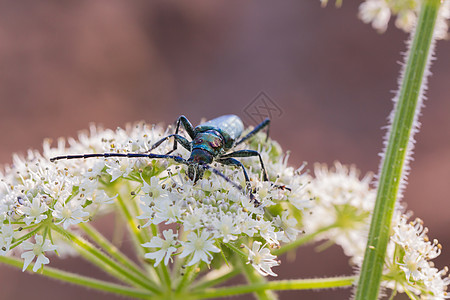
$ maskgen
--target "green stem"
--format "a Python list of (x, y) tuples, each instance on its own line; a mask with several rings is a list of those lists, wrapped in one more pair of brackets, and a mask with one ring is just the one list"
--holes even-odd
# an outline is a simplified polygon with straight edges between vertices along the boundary
[(239, 248), (235, 246), (232, 242), (228, 242), (230, 243), (221, 243), (233, 251), (237, 253), (240, 257), (244, 259), (248, 258), (248, 255)]
[[(144, 251), (142, 246), (145, 242), (150, 241), (150, 236), (147, 230), (141, 229), (142, 224), (137, 220), (135, 214), (137, 214), (139, 211), (136, 200), (131, 201), (132, 204), (128, 205), (125, 202), (122, 196), (119, 194), (117, 198), (119, 206), (122, 212), (130, 230), (133, 237), (135, 248), (139, 257), (144, 257)], [(166, 288), (166, 290), (170, 292), (171, 288), (171, 279), (166, 264), (160, 264), (155, 270), (159, 280), (163, 283)], [(156, 226), (152, 224), (152, 234), (157, 235), (158, 231)], [(133, 215), (132, 209), (135, 211)], [(128, 185), (129, 189), (127, 190), (131, 189)]]
[[(141, 229), (145, 222), (136, 218), (136, 217), (140, 212), (138, 205), (138, 201), (135, 199), (140, 190), (140, 188), (135, 191), (135, 192), (128, 204), (124, 201), (122, 196), (118, 192), (118, 204), (128, 225), (128, 227), (132, 235), (134, 243), (136, 253), (139, 258), (144, 257), (144, 250), (142, 246), (143, 243), (150, 241), (150, 235), (148, 231), (149, 230)], [(161, 270), (167, 267), (165, 266), (160, 266), (156, 269), (146, 263), (143, 265), (149, 275), (148, 275), (153, 281), (157, 281), (158, 279), (165, 284), (168, 289), (170, 289), (171, 282), (167, 280), (165, 273), (168, 270)], [(156, 225), (152, 224), (151, 227), (152, 235), (155, 236), (158, 234), (158, 229)], [(132, 186), (128, 182), (127, 184), (128, 190), (133, 190)], [(136, 180), (139, 182), (141, 180)]]
[[(63, 229), (55, 225), (51, 228), (63, 236), (67, 237), (71, 241), (81, 248), (88, 252), (98, 260), (102, 263), (95, 265), (99, 266), (102, 270), (104, 265), (112, 269), (119, 274), (127, 279), (128, 282), (133, 282), (137, 286), (144, 288), (156, 293), (160, 293), (160, 289), (153, 282), (148, 280), (144, 280), (132, 273), (127, 269), (113, 260), (95, 247), (87, 241), (75, 235), (69, 231)], [(97, 261), (92, 261), (95, 263)]]
[(166, 282), (166, 288), (167, 286), (168, 290), (171, 290), (172, 284), (171, 276), (169, 268), (163, 263), (164, 264), (160, 264), (160, 268), (161, 267), (164, 279), (165, 284)]
[(420, 300), (419, 296), (416, 295), (407, 289), (405, 289), (405, 293), (408, 295), (409, 299), (414, 300)]
[[(42, 275), (46, 277), (53, 278), (62, 281), (85, 287), (90, 288), (97, 290), (121, 295), (141, 299), (151, 299), (153, 294), (146, 291), (127, 287), (112, 283), (76, 274), (59, 270), (51, 267), (44, 267), (41, 272), (37, 274)], [(4, 263), (17, 268), (21, 269), (24, 261), (14, 258), (10, 257), (0, 256), (0, 262)], [(32, 266), (35, 264), (29, 264)], [(36, 274), (34, 273), (30, 272), (32, 274)]]
[[(251, 265), (247, 264), (243, 261), (242, 260), (244, 274), (249, 284), (245, 286), (264, 285), (268, 283), (264, 277), (257, 273), (257, 272)], [(257, 299), (264, 300), (274, 300), (278, 298), (276, 296), (271, 290), (267, 289), (252, 289), (247, 292), (253, 292)], [(245, 287), (243, 286), (242, 286), (243, 289)]]
[(342, 287), (350, 287), (357, 278), (353, 276), (349, 276), (345, 277), (338, 277), (324, 278), (310, 279), (288, 280), (284, 280), (264, 282), (254, 283), (247, 285), (242, 285), (219, 288), (212, 288), (199, 291), (195, 291), (189, 294), (194, 299), (225, 297), (256, 292), (262, 292), (270, 290), (301, 290), (320, 289)]
[(117, 198), (119, 206), (128, 224), (136, 245), (136, 249), (137, 249), (141, 257), (143, 257), (143, 250), (141, 244), (145, 243), (145, 242), (149, 241), (149, 237), (145, 235), (147, 234), (145, 230), (140, 230), (140, 225), (136, 220), (135, 216), (133, 216), (130, 210), (129, 210), (122, 197), (119, 195)]
[(198, 291), (203, 290), (209, 287), (218, 285), (240, 274), (242, 270), (238, 268), (234, 268), (221, 275), (216, 276), (218, 277), (214, 277), (208, 276), (212, 273), (211, 272), (203, 277), (200, 281), (197, 281), (194, 285), (193, 283), (192, 289)]
[(185, 270), (185, 272), (181, 277), (181, 279), (176, 289), (176, 293), (179, 293), (185, 289), (189, 282), (191, 282), (195, 275), (194, 272), (198, 265), (198, 263), (191, 266), (187, 266)]
[(45, 226), (42, 224), (33, 230), (25, 234), (19, 238), (15, 240), (13, 244), (10, 246), (10, 250), (14, 249), (16, 247), (22, 243), (24, 241), (28, 239), (33, 236), (43, 228)]
[(80, 254), (80, 256), (91, 263), (96, 266), (104, 272), (110, 275), (120, 281), (127, 284), (132, 286), (139, 287), (136, 283), (121, 272), (107, 264), (104, 263), (104, 262), (91, 252), (77, 245), (73, 245), (74, 249)]
[(99, 232), (95, 228), (88, 224), (84, 223), (80, 223), (79, 226), (87, 235), (105, 251), (120, 263), (132, 271), (146, 281), (148, 278), (148, 276), (144, 274), (142, 270), (132, 261), (127, 257), (118, 249), (112, 244)]
[(426, 69), (429, 64), (434, 26), (440, 4), (440, 0), (424, 0), (411, 46), (397, 102), (394, 109), (395, 112), (381, 170), (375, 207), (373, 214), (365, 255), (355, 299), (360, 300), (373, 300), (377, 299), (385, 259), (386, 249), (389, 239), (392, 217), (396, 201), (399, 194), (399, 187), (405, 176), (405, 167), (408, 151), (412, 145), (413, 124), (419, 113), (420, 107), (417, 106), (419, 97), (424, 90), (423, 84), (427, 74)]
[(327, 226), (320, 229), (313, 233), (306, 235), (303, 236), (288, 244), (282, 246), (281, 248), (272, 250), (271, 253), (274, 255), (278, 256), (295, 249), (304, 244), (308, 243), (320, 234), (333, 228), (338, 227), (334, 224)]

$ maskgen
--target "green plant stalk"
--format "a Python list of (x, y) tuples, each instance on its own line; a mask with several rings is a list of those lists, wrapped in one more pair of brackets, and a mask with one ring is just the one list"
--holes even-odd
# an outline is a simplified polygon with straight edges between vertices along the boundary
[[(144, 251), (141, 245), (150, 240), (150, 236), (146, 230), (141, 229), (141, 225), (131, 211), (120, 195), (117, 198), (120, 208), (126, 220), (131, 233), (134, 238), (134, 244), (138, 257), (144, 257)], [(160, 264), (155, 270), (158, 276), (159, 280), (163, 283), (167, 290), (171, 290), (171, 281), (167, 267), (165, 264)], [(152, 234), (157, 236), (158, 231), (156, 226), (152, 226)], [(135, 205), (133, 210), (137, 211), (138, 209)], [(137, 201), (131, 201), (135, 203)], [(156, 228), (156, 230), (153, 229)]]
[[(144, 243), (150, 240), (150, 236), (147, 230), (140, 230), (141, 226), (143, 225), (144, 221), (136, 218), (136, 217), (140, 212), (137, 202), (135, 199), (136, 195), (132, 196), (132, 201), (128, 201), (130, 202), (126, 204), (119, 192), (118, 202), (121, 209), (129, 225), (131, 232), (136, 236), (138, 243), (138, 253), (140, 249), (143, 255), (143, 250), (140, 244)], [(155, 233), (152, 227), (152, 234), (156, 236), (158, 231), (155, 225), (156, 231)], [(128, 190), (133, 190), (128, 181), (127, 184)]]
[(176, 288), (176, 293), (179, 293), (185, 289), (191, 281), (195, 278), (196, 268), (197, 268), (199, 264), (197, 262), (196, 264), (189, 266), (187, 266), (184, 273), (181, 277), (181, 279), (178, 284)]
[(144, 274), (142, 270), (139, 267), (112, 244), (99, 232), (95, 228), (88, 224), (84, 223), (80, 223), (79, 226), (94, 242), (115, 259), (120, 263), (139, 276), (145, 280), (148, 280), (148, 276)]
[[(256, 291), (275, 290), (294, 290), (317, 289), (351, 286), (356, 277), (333, 277), (333, 278), (289, 280), (272, 281), (247, 285), (241, 285), (221, 288), (196, 290), (186, 295), (186, 299), (199, 299), (215, 297), (223, 297), (251, 293)], [(103, 291), (141, 299), (156, 299), (157, 296), (147, 291), (126, 287), (116, 284), (60, 270), (46, 266), (39, 275), (57, 279), (70, 283)], [(23, 264), (22, 260), (10, 257), (0, 256), (0, 262), (7, 264), (16, 268), (21, 269)]]
[(337, 227), (336, 223), (328, 226), (321, 228), (315, 232), (310, 234), (305, 235), (301, 237), (290, 243), (283, 245), (281, 248), (272, 250), (271, 253), (274, 255), (278, 256), (283, 254), (287, 252), (298, 248), (298, 247), (307, 243), (314, 239), (318, 235), (331, 229)]
[[(268, 283), (266, 278), (260, 275), (251, 265), (247, 264), (242, 260), (241, 260), (242, 265), (243, 265), (242, 269), (246, 278), (249, 284), (245, 286), (248, 287), (256, 285), (263, 285)], [(256, 298), (260, 300), (273, 300), (277, 299), (276, 295), (269, 289), (259, 289), (255, 288), (257, 289), (251, 289), (246, 293), (251, 292), (253, 292)], [(211, 296), (213, 297), (217, 297), (216, 294), (215, 296)]]
[(157, 267), (161, 268), (162, 276), (163, 274), (165, 285), (166, 283), (167, 290), (171, 291), (172, 288), (172, 284), (171, 275), (169, 271), (169, 269), (163, 262), (162, 264), (160, 263), (161, 264)]
[(245, 259), (249, 256), (245, 253), (239, 248), (232, 243), (230, 242), (226, 243), (222, 243), (222, 244), (238, 254), (242, 259)]
[(266, 282), (253, 283), (246, 285), (241, 285), (219, 288), (211, 288), (200, 291), (195, 291), (188, 294), (194, 299), (225, 297), (250, 293), (255, 292), (263, 292), (269, 290), (301, 290), (320, 289), (342, 287), (348, 287), (352, 285), (357, 278), (354, 276), (350, 276), (346, 277), (339, 277), (323, 278), (309, 279), (287, 280), (272, 281)]
[(22, 243), (24, 241), (28, 239), (32, 236), (38, 233), (44, 226), (45, 225), (39, 225), (38, 227), (31, 231), (27, 233), (15, 240), (13, 244), (10, 246), (10, 250), (14, 249), (16, 247)]
[(377, 299), (381, 280), (387, 245), (389, 240), (392, 216), (399, 191), (400, 184), (405, 175), (404, 172), (408, 157), (406, 156), (408, 145), (412, 139), (414, 125), (413, 121), (418, 116), (420, 107), (417, 107), (420, 95), (424, 90), (423, 86), (431, 47), (433, 40), (433, 33), (438, 11), (440, 4), (440, 0), (424, 0), (423, 2), (407, 60), (407, 62), (396, 105), (394, 109), (395, 112), (381, 170), (375, 207), (372, 218), (368, 241), (355, 298), (357, 300), (373, 300)]
[[(137, 221), (136, 217), (132, 213), (129, 208), (120, 194), (119, 193), (117, 200), (120, 210), (121, 210), (128, 225), (128, 227), (133, 238), (135, 249), (137, 253), (138, 257), (144, 257), (144, 251), (142, 246), (146, 241), (150, 241), (150, 236), (148, 235), (146, 230), (141, 230), (140, 225)], [(160, 281), (165, 285), (167, 289), (171, 289), (171, 284), (170, 277), (167, 277), (168, 272), (167, 268), (164, 264), (160, 264), (156, 269), (156, 273)]]
[[(53, 230), (66, 237), (71, 241), (81, 248), (87, 251), (100, 261), (106, 266), (111, 268), (118, 273), (130, 280), (136, 285), (140, 287), (144, 288), (156, 293), (160, 293), (160, 289), (156, 285), (155, 283), (148, 280), (144, 280), (128, 270), (121, 265), (116, 262), (95, 247), (87, 241), (77, 236), (70, 232), (63, 229), (56, 225), (52, 225)], [(95, 264), (100, 267), (103, 268), (101, 264)]]
[[(102, 291), (140, 299), (150, 299), (154, 294), (144, 290), (141, 290), (123, 286), (116, 284), (80, 275), (64, 271), (59, 270), (51, 267), (44, 267), (39, 274), (40, 275), (51, 278), (77, 285)], [(12, 257), (0, 256), (0, 262), (4, 263), (11, 266), (21, 269), (23, 264), (23, 261)], [(34, 266), (33, 262), (30, 266)]]
[(228, 280), (240, 274), (241, 274), (241, 270), (237, 268), (234, 268), (224, 274), (217, 277), (209, 278), (207, 276), (203, 277), (200, 281), (198, 281), (192, 285), (192, 289), (195, 290), (203, 290), (212, 286), (215, 286), (227, 281)]
[(143, 250), (141, 246), (141, 244), (146, 243), (144, 242), (149, 241), (149, 237), (145, 236), (146, 235), (145, 231), (138, 229), (140, 228), (139, 223), (137, 223), (135, 216), (133, 216), (131, 212), (128, 208), (120, 194), (117, 198), (119, 207), (124, 215), (126, 221), (134, 239), (133, 239), (136, 245), (136, 249), (138, 250), (138, 256), (139, 254), (142, 258), (143, 256)]
[[(255, 283), (261, 283), (266, 282), (266, 279), (256, 272), (256, 270), (246, 262), (248, 256), (240, 249), (231, 243), (224, 243), (224, 245), (231, 249), (239, 255), (235, 260), (236, 264), (240, 263), (242, 266), (242, 270), (247, 280), (250, 284)], [(272, 291), (255, 291), (254, 294), (257, 299), (266, 300), (277, 299), (275, 295)]]
[(109, 265), (104, 263), (104, 261), (100, 259), (95, 255), (89, 251), (78, 245), (73, 245), (74, 249), (79, 253), (81, 257), (95, 266), (96, 266), (104, 272), (115, 278), (120, 281), (131, 286), (138, 287), (140, 287), (127, 276), (117, 270)]
[[(144, 250), (141, 245), (146, 242), (150, 240), (150, 236), (146, 230), (142, 230), (142, 221), (139, 221), (136, 217), (139, 211), (139, 209), (137, 205), (137, 201), (133, 200), (126, 204), (123, 198), (118, 191), (114, 191), (118, 193), (117, 203), (125, 219), (133, 239), (135, 250), (139, 258), (144, 258)], [(164, 275), (164, 271), (160, 269), (167, 267), (165, 265), (161, 266), (161, 264), (156, 270), (148, 265), (150, 264), (144, 264), (150, 279), (154, 281), (158, 280), (165, 283), (166, 287), (170, 288), (170, 283)], [(157, 235), (157, 227), (152, 224), (152, 229), (153, 235)], [(131, 186), (127, 183), (128, 190), (132, 190)], [(134, 209), (134, 212), (130, 211)], [(135, 196), (131, 197), (134, 198)]]
[[(135, 247), (138, 257), (144, 257), (144, 251), (141, 245), (148, 241), (150, 241), (150, 237), (146, 230), (141, 230), (140, 225), (137, 221), (136, 217), (134, 216), (129, 208), (120, 195), (117, 198), (119, 206), (125, 218), (131, 233), (133, 237)], [(169, 276), (167, 276), (169, 273), (165, 264), (161, 264), (155, 269), (158, 277), (161, 282), (165, 285), (167, 289), (171, 289), (171, 281)], [(157, 235), (157, 229), (156, 232)], [(155, 232), (152, 233), (155, 234)]]

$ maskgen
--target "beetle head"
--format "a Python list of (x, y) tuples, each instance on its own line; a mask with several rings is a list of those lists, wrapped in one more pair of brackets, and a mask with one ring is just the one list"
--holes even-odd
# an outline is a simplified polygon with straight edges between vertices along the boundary
[(208, 151), (201, 149), (193, 149), (193, 150), (189, 159), (188, 160), (189, 164), (188, 169), (188, 177), (195, 182), (202, 178), (204, 173), (204, 169), (202, 165), (211, 163), (213, 159), (213, 157)]

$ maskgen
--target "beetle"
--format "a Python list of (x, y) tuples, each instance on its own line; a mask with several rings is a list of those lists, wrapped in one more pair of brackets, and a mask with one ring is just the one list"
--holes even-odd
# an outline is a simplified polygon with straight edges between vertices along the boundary
[[(246, 170), (243, 164), (235, 158), (244, 157), (258, 157), (261, 165), (263, 181), (269, 181), (268, 176), (261, 156), (259, 152), (254, 150), (240, 150), (227, 152), (240, 144), (249, 139), (257, 133), (267, 127), (266, 135), (268, 139), (270, 119), (266, 118), (244, 137), (240, 138), (244, 129), (243, 121), (237, 115), (224, 115), (214, 119), (205, 122), (199, 125), (194, 128), (190, 121), (183, 115), (177, 118), (175, 133), (162, 138), (154, 144), (147, 153), (100, 153), (57, 156), (49, 159), (53, 162), (62, 159), (74, 159), (98, 157), (124, 157), (133, 158), (144, 157), (152, 159), (160, 158), (165, 159), (172, 159), (178, 163), (184, 164), (188, 166), (187, 176), (192, 180), (196, 182), (203, 177), (206, 168), (223, 178), (230, 183), (236, 188), (243, 191), (242, 187), (231, 180), (218, 170), (209, 165), (214, 161), (226, 165), (230, 165), (240, 167), (243, 172), (247, 187), (250, 191), (249, 196), (256, 206), (260, 205), (253, 195), (250, 188), (250, 180)], [(154, 154), (150, 152), (172, 137), (174, 138), (173, 148), (166, 154)], [(178, 143), (190, 152), (190, 156), (187, 160), (177, 155), (170, 155), (177, 149)], [(186, 138), (179, 134), (180, 126), (182, 126), (191, 139), (191, 142)], [(273, 185), (279, 188), (286, 189), (290, 189), (283, 186)]]

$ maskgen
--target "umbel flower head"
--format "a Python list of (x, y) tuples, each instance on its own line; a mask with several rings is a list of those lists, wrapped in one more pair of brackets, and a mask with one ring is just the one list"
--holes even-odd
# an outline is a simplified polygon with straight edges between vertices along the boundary
[[(368, 174), (359, 180), (359, 172), (353, 167), (347, 167), (337, 163), (330, 169), (323, 165), (317, 164), (315, 168), (315, 177), (307, 187), (308, 192), (315, 199), (314, 204), (309, 214), (304, 215), (305, 232), (313, 232), (320, 233), (315, 236), (316, 241), (325, 240), (332, 241), (341, 247), (352, 263), (358, 268), (362, 265), (369, 229), (370, 214), (375, 203), (376, 191), (369, 186), (373, 175)], [(448, 270), (447, 266), (440, 270), (435, 267), (432, 260), (440, 255), (442, 247), (437, 240), (430, 241), (427, 235), (428, 230), (423, 226), (423, 222), (419, 218), (409, 223), (410, 213), (406, 214), (396, 210), (392, 224), (392, 230), (386, 257), (383, 286), (395, 291), (418, 295), (422, 299), (446, 299), (450, 297), (446, 290), (450, 282), (450, 278), (446, 277)]]
[[(371, 174), (360, 179), (356, 168), (344, 166), (338, 163), (331, 169), (323, 165), (316, 165), (314, 175), (302, 173), (303, 166), (297, 170), (287, 165), (287, 157), (277, 143), (260, 134), (238, 148), (258, 150), (266, 166), (269, 181), (263, 181), (259, 159), (242, 158), (250, 180), (249, 190), (236, 188), (232, 183), (245, 187), (246, 182), (241, 169), (215, 164), (211, 165), (230, 180), (226, 180), (207, 169), (202, 179), (195, 182), (189, 179), (185, 166), (168, 159), (126, 158), (99, 158), (62, 160), (52, 163), (49, 159), (58, 155), (90, 153), (146, 153), (156, 141), (169, 134), (170, 129), (138, 123), (113, 131), (91, 126), (90, 133), (81, 133), (77, 139), (59, 140), (54, 149), (49, 141), (45, 141), (43, 154), (30, 150), (26, 157), (14, 156), (12, 166), (6, 166), (0, 177), (0, 255), (14, 256), (23, 259), (23, 270), (32, 269), (35, 273), (50, 263), (49, 256), (56, 251), (62, 257), (89, 249), (89, 242), (79, 236), (83, 232), (93, 241), (100, 241), (89, 223), (100, 216), (118, 210), (124, 215), (131, 235), (135, 238), (140, 259), (160, 271), (187, 278), (196, 278), (184, 272), (208, 273), (202, 278), (219, 276), (226, 265), (237, 264), (244, 268), (249, 264), (260, 276), (277, 276), (276, 267), (281, 264), (275, 253), (282, 250), (285, 244), (297, 245), (299, 235), (311, 235), (304, 240), (326, 240), (342, 247), (345, 253), (358, 268), (361, 264), (366, 242), (370, 215), (375, 199), (375, 190), (371, 188)], [(385, 266), (383, 286), (396, 291), (419, 295), (424, 299), (449, 299), (446, 289), (450, 281), (446, 276), (447, 268), (439, 270), (430, 262), (441, 253), (441, 245), (436, 241), (430, 241), (421, 221), (407, 222), (408, 216), (396, 211)], [(166, 154), (172, 148), (170, 143), (164, 143), (152, 153)], [(178, 149), (175, 154), (186, 158), (190, 154), (184, 149)], [(257, 206), (250, 196), (250, 191), (261, 205)]]
[[(374, 29), (381, 33), (385, 32), (388, 27), (390, 19), (395, 16), (395, 26), (400, 29), (406, 32), (411, 32), (414, 28), (417, 20), (420, 7), (423, 0), (364, 0), (359, 7), (359, 18), (365, 23), (370, 23)], [(442, 0), (443, 4), (442, 3), (436, 25), (435, 36), (438, 39), (448, 39), (448, 25), (447, 23), (450, 17), (450, 0)], [(340, 6), (342, 4), (342, 0), (336, 0), (336, 6)], [(323, 6), (326, 6), (328, 0), (320, 0)]]
[[(303, 211), (311, 203), (303, 189), (308, 179), (297, 170), (287, 166), (287, 157), (275, 141), (265, 142), (265, 134), (255, 136), (248, 144), (240, 145), (240, 149), (253, 149), (259, 151), (266, 166), (270, 181), (262, 181), (260, 161), (253, 158), (242, 159), (251, 181), (251, 191), (237, 188), (219, 176), (207, 170), (201, 180), (194, 182), (187, 177), (187, 167), (167, 159), (127, 158), (100, 158), (61, 160), (52, 163), (49, 159), (58, 155), (93, 153), (146, 153), (154, 143), (170, 133), (160, 127), (139, 123), (113, 131), (91, 126), (89, 133), (81, 133), (77, 139), (59, 140), (55, 149), (48, 140), (43, 145), (43, 154), (30, 150), (25, 158), (15, 154), (12, 166), (6, 167), (1, 177), (0, 192), (0, 247), (2, 255), (11, 255), (18, 251), (25, 260), (24, 269), (29, 265), (34, 257), (39, 257), (32, 270), (36, 271), (44, 264), (50, 263), (45, 255), (58, 249), (59, 256), (71, 251), (61, 242), (67, 238), (63, 232), (71, 232), (82, 224), (87, 224), (101, 215), (113, 211), (118, 201), (134, 213), (133, 219), (145, 237), (141, 242), (146, 257), (155, 267), (161, 264), (168, 265), (176, 259), (186, 266), (206, 266), (218, 261), (228, 260), (234, 255), (244, 256), (261, 275), (276, 275), (271, 268), (279, 264), (275, 256), (270, 254), (270, 249), (294, 240), (302, 230), (301, 219)], [(222, 172), (232, 183), (245, 187), (245, 180), (241, 169), (215, 164), (211, 166)], [(164, 154), (171, 150), (172, 143), (166, 142), (151, 152)], [(188, 158), (189, 152), (184, 149), (178, 149), (175, 154)], [(250, 197), (250, 192), (261, 205), (257, 207)]]
[[(395, 26), (407, 32), (411, 32), (415, 26), (422, 0), (413, 0), (409, 1), (399, 0), (366, 0), (359, 6), (359, 17), (366, 23), (371, 23), (373, 28), (383, 33), (387, 28), (390, 17), (396, 15)], [(448, 26), (447, 22), (450, 17), (450, 0), (444, 0), (440, 9), (436, 25), (435, 36), (438, 39), (444, 39), (448, 38)]]

